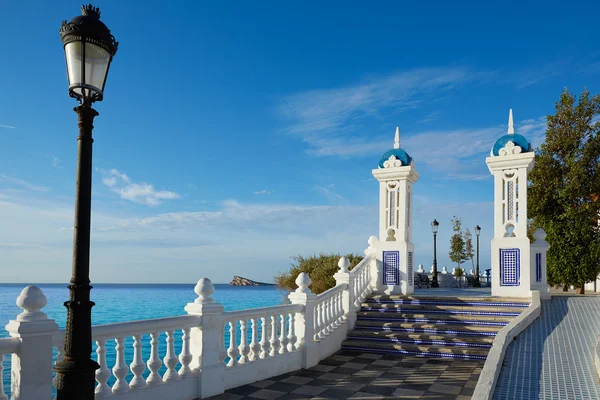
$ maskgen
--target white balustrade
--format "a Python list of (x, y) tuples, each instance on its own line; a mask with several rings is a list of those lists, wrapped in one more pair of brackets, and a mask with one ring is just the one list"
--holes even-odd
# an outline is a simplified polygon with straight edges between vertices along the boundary
[(147, 386), (155, 385), (162, 382), (162, 378), (159, 373), (159, 370), (162, 365), (162, 362), (159, 357), (159, 332), (150, 332), (151, 340), (151, 353), (149, 358), (147, 362), (147, 366), (150, 371), (150, 373), (146, 381)]
[(352, 297), (354, 300), (354, 306), (356, 310), (360, 309), (361, 304), (364, 300), (371, 292), (372, 289), (370, 283), (370, 270), (369, 265), (373, 259), (373, 255), (367, 255), (349, 274), (354, 277), (352, 288)]
[[(111, 373), (110, 369), (107, 367), (106, 352), (107, 352), (106, 347), (107, 340), (103, 339), (97, 338), (96, 343), (97, 347), (96, 351), (97, 355), (97, 361), (100, 367), (95, 373), (97, 384), (95, 391), (97, 398), (102, 398), (108, 396), (112, 393), (111, 389), (107, 382), (110, 377)], [(59, 350), (60, 357), (62, 360), (62, 346)], [(59, 361), (59, 357), (57, 355), (57, 362)]]
[(186, 378), (192, 376), (192, 371), (190, 365), (192, 359), (192, 355), (190, 351), (190, 328), (183, 328), (182, 345), (182, 350), (179, 357), (179, 361), (182, 366), (178, 372), (181, 378)]
[[(223, 313), (222, 319), (225, 330), (229, 332), (229, 338), (227, 352), (229, 359), (227, 364), (228, 368), (241, 364), (250, 364), (258, 360), (286, 354), (297, 350), (296, 339), (294, 332), (294, 314), (304, 311), (302, 305), (282, 305), (280, 306), (259, 308)], [(247, 343), (250, 336), (250, 344)], [(247, 323), (250, 319), (251, 324)]]
[(133, 335), (134, 341), (133, 345), (134, 349), (133, 361), (130, 365), (130, 369), (134, 375), (134, 377), (130, 383), (130, 389), (134, 390), (142, 388), (146, 386), (146, 382), (142, 375), (146, 368), (146, 364), (142, 361), (142, 339), (143, 335)]
[(349, 286), (345, 284), (341, 284), (324, 292), (317, 296), (317, 302), (315, 308), (315, 329), (314, 336), (317, 341), (321, 340), (334, 331), (339, 327), (343, 318), (343, 312), (341, 305), (343, 297), (343, 293)]
[(3, 384), (4, 364), (5, 355), (9, 355), (14, 353), (18, 353), (19, 349), (20, 342), (18, 338), (0, 338), (0, 400), (8, 400), (8, 397), (5, 393), (5, 389)]

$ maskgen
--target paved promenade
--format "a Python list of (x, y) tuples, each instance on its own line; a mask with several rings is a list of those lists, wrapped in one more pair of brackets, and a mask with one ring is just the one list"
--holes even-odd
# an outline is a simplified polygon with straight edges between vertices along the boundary
[(600, 296), (563, 296), (557, 295), (549, 302), (543, 302), (541, 316), (509, 346), (508, 350), (495, 392), (494, 399), (501, 400), (531, 400), (535, 399), (570, 400), (585, 400), (600, 399), (600, 382), (594, 367), (592, 350), (600, 333)]
[(300, 399), (322, 400), (329, 399), (377, 400), (384, 399), (426, 399), (449, 400), (470, 400), (484, 362), (480, 361), (434, 359), (372, 354), (345, 351), (341, 351), (322, 361), (316, 366), (310, 369), (297, 371), (262, 381), (229, 390), (224, 394), (209, 399), (213, 400)]

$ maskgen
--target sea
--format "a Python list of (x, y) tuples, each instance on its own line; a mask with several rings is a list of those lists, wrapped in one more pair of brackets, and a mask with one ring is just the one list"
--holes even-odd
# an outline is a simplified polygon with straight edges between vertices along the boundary
[[(95, 304), (92, 310), (92, 323), (96, 325), (175, 316), (186, 315), (184, 308), (186, 304), (194, 301), (198, 297), (194, 292), (194, 284), (93, 284), (91, 299)], [(288, 294), (274, 286), (231, 286), (227, 284), (215, 284), (215, 292), (212, 297), (228, 311), (270, 306), (284, 304)], [(48, 305), (42, 310), (62, 328), (65, 328), (66, 310), (63, 304), (69, 297), (68, 284), (38, 284), (48, 299)], [(22, 311), (16, 304), (16, 299), (26, 284), (0, 284), (0, 338), (9, 337), (4, 327), (10, 320), (15, 318)], [(8, 394), (10, 390), (10, 356), (5, 355), (3, 378), (5, 392)], [(128, 366), (133, 360), (133, 338), (127, 338), (125, 342), (125, 361)], [(107, 342), (107, 362), (110, 369), (115, 365), (114, 340)], [(142, 348), (144, 363), (148, 359), (150, 351), (150, 336), (144, 335)], [(160, 338), (159, 357), (163, 359), (166, 349), (166, 336), (163, 332)], [(178, 356), (181, 349), (181, 330), (175, 333), (175, 351)], [(112, 375), (107, 384), (112, 385), (116, 379)], [(225, 331), (225, 343), (227, 347), (229, 333)], [(92, 357), (96, 359), (94, 343)], [(144, 377), (148, 376), (150, 370), (146, 370)], [(131, 373), (127, 378), (127, 382), (133, 377)], [(161, 374), (167, 369), (163, 366)]]

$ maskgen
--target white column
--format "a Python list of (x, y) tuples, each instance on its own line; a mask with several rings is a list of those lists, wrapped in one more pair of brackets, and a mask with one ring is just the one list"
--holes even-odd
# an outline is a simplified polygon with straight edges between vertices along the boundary
[(11, 337), (19, 338), (21, 342), (20, 353), (12, 355), (11, 364), (12, 375), (11, 386), (12, 393), (11, 400), (21, 400), (48, 399), (52, 398), (52, 362), (53, 348), (52, 341), (58, 327), (54, 320), (49, 319), (41, 310), (47, 303), (47, 299), (41, 290), (35, 286), (28, 286), (22, 290), (15, 303), (24, 311), (18, 315), (16, 320), (11, 320), (5, 327)]
[(338, 263), (339, 268), (340, 268), (338, 272), (333, 275), (336, 281), (336, 285), (347, 284), (347, 289), (342, 292), (342, 304), (344, 313), (346, 316), (349, 331), (353, 329), (357, 318), (356, 310), (354, 306), (355, 301), (353, 288), (355, 277), (348, 271), (349, 263), (347, 257), (341, 257)]
[(315, 315), (315, 308), (317, 297), (308, 287), (311, 283), (309, 276), (304, 272), (299, 274), (295, 282), (298, 286), (295, 292), (290, 293), (288, 297), (292, 304), (301, 304), (305, 306), (304, 313), (297, 313), (295, 319), (295, 331), (297, 339), (296, 347), (302, 351), (303, 355), (302, 368), (310, 368), (318, 364), (319, 358), (318, 346), (314, 339), (315, 331), (314, 323)]
[(539, 290), (541, 299), (545, 300), (550, 298), (549, 288), (547, 282), (547, 272), (546, 255), (550, 245), (545, 241), (546, 235), (545, 231), (539, 227), (534, 233), (534, 237), (535, 241), (530, 245), (531, 249), (531, 274), (532, 278), (531, 287), (532, 290)]
[(221, 316), (224, 309), (222, 305), (215, 302), (211, 297), (214, 292), (214, 286), (208, 278), (201, 278), (194, 289), (198, 297), (193, 303), (188, 303), (185, 308), (189, 315), (202, 315), (202, 327), (192, 327), (190, 333), (190, 349), (192, 356), (190, 367), (198, 379), (197, 397), (204, 398), (224, 393), (225, 352), (223, 343), (224, 337), (224, 331)]

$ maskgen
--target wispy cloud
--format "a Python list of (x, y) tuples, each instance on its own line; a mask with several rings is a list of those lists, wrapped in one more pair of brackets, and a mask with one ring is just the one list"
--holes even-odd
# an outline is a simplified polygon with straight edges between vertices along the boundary
[(16, 127), (8, 125), (1, 125), (0, 123), (0, 128), (11, 129), (16, 129)]
[(61, 162), (63, 161), (58, 157), (54, 156), (47, 156), (47, 157), (50, 161), (52, 166), (55, 168), (62, 168)]
[(153, 185), (144, 182), (140, 183), (133, 182), (126, 174), (122, 173), (115, 169), (107, 170), (96, 168), (103, 176), (102, 181), (111, 191), (119, 195), (122, 199), (137, 203), (155, 206), (162, 204), (165, 200), (172, 200), (180, 198), (180, 195), (172, 191), (160, 190), (156, 190)]
[(330, 201), (330, 202), (340, 204), (346, 204), (348, 203), (348, 199), (333, 190), (334, 185), (328, 185), (328, 188), (321, 186), (318, 185), (314, 187)]
[(258, 195), (268, 195), (272, 194), (272, 192), (268, 190), (259, 190), (261, 191), (257, 191), (253, 192), (253, 194)]
[(419, 123), (426, 123), (434, 121), (438, 119), (441, 114), (441, 112), (439, 111), (434, 111), (424, 116), (421, 120), (417, 121)]
[(310, 144), (322, 138), (324, 134), (334, 135), (342, 131), (351, 129), (355, 123), (365, 116), (376, 116), (385, 111), (398, 112), (408, 108), (412, 108), (429, 98), (439, 96), (445, 91), (476, 76), (464, 68), (424, 68), (397, 73), (355, 85), (338, 88), (305, 91), (285, 98), (280, 108), (281, 113), (290, 123), (289, 132), (299, 135)]
[(568, 68), (572, 68), (571, 60), (565, 59), (547, 64), (538, 68), (529, 68), (518, 72), (516, 79), (518, 89), (522, 89), (542, 82), (561, 74), (565, 72)]
[(0, 175), (0, 184), (2, 183), (12, 187), (17, 186), (23, 189), (39, 192), (48, 192), (50, 189), (47, 187), (36, 185), (21, 179), (10, 177), (6, 175)]

